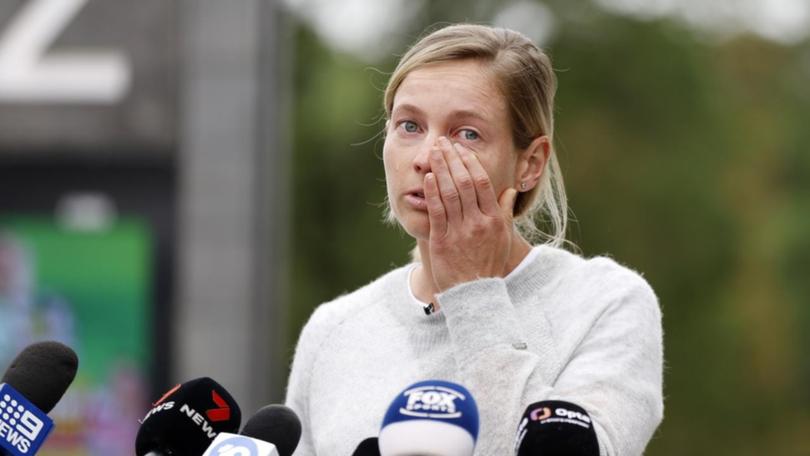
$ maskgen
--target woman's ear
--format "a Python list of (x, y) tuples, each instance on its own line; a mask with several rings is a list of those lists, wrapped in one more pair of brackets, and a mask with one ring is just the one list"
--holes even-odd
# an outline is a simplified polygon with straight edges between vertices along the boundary
[(542, 176), (551, 153), (551, 141), (547, 135), (543, 135), (535, 138), (526, 149), (520, 152), (517, 165), (516, 180), (515, 188), (519, 191), (525, 192), (530, 190), (538, 184)]

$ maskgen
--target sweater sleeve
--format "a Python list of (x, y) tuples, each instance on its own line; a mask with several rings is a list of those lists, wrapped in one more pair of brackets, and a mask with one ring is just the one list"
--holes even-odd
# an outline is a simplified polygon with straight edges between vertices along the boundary
[(581, 406), (591, 415), (599, 442), (601, 456), (640, 455), (662, 418), (662, 342), (660, 313), (656, 297), (645, 281), (634, 273), (631, 279), (619, 285), (619, 292), (612, 293), (570, 357), (561, 360), (551, 326), (545, 316), (533, 320), (532, 333), (533, 347), (527, 347), (528, 337), (512, 303), (503, 278), (482, 279), (459, 285), (442, 293), (438, 299), (445, 316), (461, 374), (478, 401), (482, 436), (476, 455), (508, 454), (513, 444), (512, 440), (522, 413), (529, 404), (548, 399), (564, 400)]
[(302, 429), (302, 435), (293, 456), (312, 456), (316, 454), (313, 440), (310, 432), (312, 428), (309, 413), (309, 385), (318, 352), (327, 332), (324, 327), (323, 307), (319, 307), (312, 315), (300, 334), (296, 348), (287, 387), (285, 405), (295, 411), (301, 421)]

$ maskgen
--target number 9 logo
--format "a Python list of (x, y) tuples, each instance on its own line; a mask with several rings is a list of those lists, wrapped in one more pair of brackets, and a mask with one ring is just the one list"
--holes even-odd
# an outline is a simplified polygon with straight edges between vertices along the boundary
[(26, 410), (20, 420), (19, 425), (17, 428), (25, 437), (32, 441), (36, 439), (44, 426), (43, 422), (28, 410)]

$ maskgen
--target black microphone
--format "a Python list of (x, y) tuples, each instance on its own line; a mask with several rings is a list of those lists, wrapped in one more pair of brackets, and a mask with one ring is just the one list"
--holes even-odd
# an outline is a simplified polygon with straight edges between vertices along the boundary
[(0, 432), (4, 438), (0, 442), (0, 454), (23, 455), (34, 455), (47, 438), (53, 427), (53, 422), (47, 415), (60, 400), (74, 379), (78, 368), (78, 357), (72, 349), (63, 344), (53, 341), (34, 343), (25, 348), (11, 363), (0, 382)]
[(76, 354), (70, 347), (55, 341), (46, 341), (28, 345), (11, 363), (0, 382), (8, 384), (25, 397), (44, 413), (49, 413), (60, 400), (74, 379), (78, 368), (78, 358)]
[(212, 379), (203, 377), (176, 386), (161, 397), (143, 419), (135, 442), (137, 456), (158, 456), (162, 455), (183, 456), (200, 456), (220, 432), (237, 432), (241, 422), (241, 412), (236, 402), (227, 390)]
[(524, 413), (518, 428), (515, 444), (515, 456), (599, 456), (599, 447), (591, 418), (583, 408), (573, 403), (553, 400), (537, 402), (529, 406)]
[(213, 441), (204, 454), (204, 456), (220, 456), (224, 453), (236, 455), (269, 456), (291, 456), (298, 444), (301, 434), (301, 424), (299, 419), (293, 411), (284, 405), (268, 405), (261, 409), (249, 419), (242, 431), (239, 435), (223, 432)]
[(352, 454), (352, 456), (381, 456), (377, 437), (371, 437), (362, 441), (355, 450)]
[(300, 420), (293, 410), (283, 405), (267, 405), (261, 409), (249, 419), (242, 430), (241, 435), (261, 440), (275, 445), (280, 456), (291, 456), (295, 450), (300, 440), (302, 429)]

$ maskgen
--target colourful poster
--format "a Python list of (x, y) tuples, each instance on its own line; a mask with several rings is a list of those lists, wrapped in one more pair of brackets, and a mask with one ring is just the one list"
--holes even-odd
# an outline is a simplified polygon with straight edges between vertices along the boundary
[(148, 332), (151, 320), (152, 240), (146, 225), (138, 220), (123, 218), (100, 230), (70, 230), (47, 218), (26, 217), (0, 218), (0, 367), (3, 371), (16, 354), (31, 342), (42, 340), (57, 340), (70, 346), (77, 352), (80, 362), (77, 377), (62, 400), (50, 414), (57, 425), (39, 455), (46, 456), (101, 456), (133, 454), (138, 421), (148, 406), (148, 362), (151, 351)]

